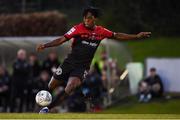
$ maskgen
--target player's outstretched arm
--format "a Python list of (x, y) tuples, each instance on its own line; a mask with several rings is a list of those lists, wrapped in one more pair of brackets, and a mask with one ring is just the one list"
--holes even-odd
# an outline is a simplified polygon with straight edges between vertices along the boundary
[(45, 49), (45, 48), (57, 46), (62, 44), (68, 40), (68, 39), (63, 36), (63, 37), (58, 38), (54, 40), (47, 43), (37, 45), (36, 50), (39, 52)]
[(132, 34), (118, 33), (114, 33), (114, 35), (113, 39), (118, 40), (130, 40), (137, 39), (146, 38), (150, 37), (151, 33), (152, 32), (141, 32), (137, 34)]

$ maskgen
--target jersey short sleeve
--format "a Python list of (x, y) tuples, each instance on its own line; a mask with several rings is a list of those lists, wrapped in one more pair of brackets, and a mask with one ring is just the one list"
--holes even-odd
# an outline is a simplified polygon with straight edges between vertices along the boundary
[(102, 28), (102, 31), (104, 38), (109, 38), (113, 37), (114, 33), (111, 31), (105, 28)]
[(79, 27), (75, 26), (73, 27), (66, 33), (64, 35), (65, 38), (70, 39), (78, 35), (78, 28)]

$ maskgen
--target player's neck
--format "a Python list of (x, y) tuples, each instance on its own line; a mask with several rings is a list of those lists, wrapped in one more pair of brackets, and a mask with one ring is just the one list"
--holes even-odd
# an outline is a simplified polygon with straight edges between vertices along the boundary
[(90, 30), (94, 30), (96, 26), (95, 24), (91, 27), (84, 26), (86, 25), (83, 23), (84, 27)]

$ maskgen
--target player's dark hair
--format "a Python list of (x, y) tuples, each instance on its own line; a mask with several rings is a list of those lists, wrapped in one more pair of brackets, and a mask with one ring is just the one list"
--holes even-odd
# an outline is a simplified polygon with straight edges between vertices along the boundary
[(90, 6), (90, 7), (85, 8), (83, 11), (83, 17), (87, 15), (89, 11), (95, 18), (99, 18), (101, 15), (101, 10), (98, 8)]

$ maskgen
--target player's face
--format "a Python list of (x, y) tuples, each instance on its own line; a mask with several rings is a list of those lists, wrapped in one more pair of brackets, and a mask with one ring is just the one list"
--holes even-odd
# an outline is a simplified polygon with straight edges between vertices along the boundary
[(17, 56), (17, 58), (21, 60), (25, 60), (26, 58), (26, 52), (24, 51), (20, 51)]
[(150, 76), (154, 77), (156, 74), (156, 72), (154, 71), (150, 71)]
[(84, 15), (83, 22), (84, 20), (84, 25), (89, 28), (93, 28), (95, 24), (96, 19), (89, 11), (85, 17)]

